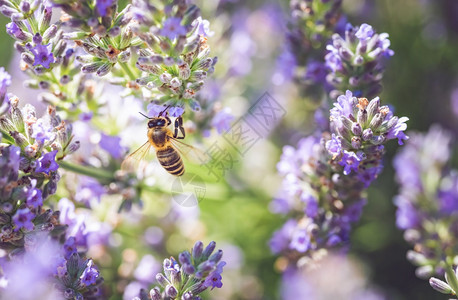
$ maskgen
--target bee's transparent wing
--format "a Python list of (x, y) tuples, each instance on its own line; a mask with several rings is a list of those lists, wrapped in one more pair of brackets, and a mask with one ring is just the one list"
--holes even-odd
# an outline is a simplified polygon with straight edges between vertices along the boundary
[(128, 172), (132, 172), (137, 170), (139, 167), (140, 163), (142, 163), (149, 152), (151, 145), (149, 141), (147, 141), (140, 147), (135, 151), (127, 156), (124, 160), (121, 165), (121, 170)]
[(170, 140), (174, 148), (184, 157), (194, 163), (199, 164), (203, 164), (207, 163), (210, 159), (210, 156), (206, 153), (199, 149), (180, 141), (176, 138), (170, 137)]

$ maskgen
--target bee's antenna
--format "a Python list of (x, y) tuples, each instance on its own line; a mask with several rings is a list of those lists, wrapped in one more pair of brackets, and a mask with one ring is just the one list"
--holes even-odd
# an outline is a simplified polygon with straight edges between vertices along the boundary
[(139, 112), (141, 115), (148, 119), (150, 119), (150, 118), (141, 112)]
[(168, 105), (159, 115), (159, 116), (163, 116), (161, 115), (168, 110), (168, 107), (169, 109), (171, 105)]

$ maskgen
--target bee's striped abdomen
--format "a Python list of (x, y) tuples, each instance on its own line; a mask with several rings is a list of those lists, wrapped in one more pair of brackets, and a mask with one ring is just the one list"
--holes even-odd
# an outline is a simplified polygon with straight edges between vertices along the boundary
[(184, 165), (181, 158), (179, 154), (174, 148), (170, 146), (163, 150), (157, 150), (156, 154), (159, 162), (164, 168), (165, 170), (171, 174), (176, 176), (180, 176), (183, 175), (184, 171)]

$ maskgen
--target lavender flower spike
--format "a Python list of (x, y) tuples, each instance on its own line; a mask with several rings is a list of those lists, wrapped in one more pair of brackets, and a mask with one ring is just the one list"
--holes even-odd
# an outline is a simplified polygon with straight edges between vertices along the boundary
[[(426, 134), (413, 133), (410, 142), (395, 156), (394, 165), (397, 180), (400, 186), (399, 194), (394, 198), (394, 202), (397, 207), (396, 218), (396, 223), (399, 228), (405, 231), (404, 237), (414, 248), (407, 253), (407, 258), (417, 267), (416, 276), (426, 279), (433, 275), (444, 276), (445, 269), (447, 283), (454, 291), (458, 291), (458, 282), (454, 269), (458, 245), (456, 238), (456, 229), (458, 225), (458, 171), (449, 169), (447, 164), (450, 158), (451, 134), (437, 126), (432, 126)], [(429, 282), (433, 288), (442, 292), (447, 291), (445, 283), (441, 283), (438, 279), (432, 278)]]
[[(394, 117), (388, 106), (381, 106), (379, 97), (369, 101), (365, 98), (356, 98), (350, 90), (344, 95), (339, 96), (330, 112), (330, 132), (323, 132), (320, 139), (319, 135), (303, 138), (296, 149), (289, 146), (285, 147), (281, 160), (278, 164), (278, 170), (284, 177), (282, 185), (283, 195), (275, 200), (272, 206), (277, 211), (292, 216), (281, 229), (274, 233), (270, 245), (273, 252), (281, 254), (293, 264), (301, 265), (305, 261), (312, 259), (321, 251), (342, 246), (348, 241), (352, 224), (360, 219), (363, 207), (367, 203), (365, 190), (383, 169), (382, 160), (384, 153), (384, 143), (391, 139), (397, 138), (401, 140), (408, 139), (404, 132), (405, 118)], [(396, 132), (392, 131), (394, 127), (399, 128)]]
[(387, 58), (391, 57), (395, 53), (390, 48), (390, 41), (387, 33), (376, 34), (374, 28), (366, 23), (358, 27), (354, 27), (348, 23), (343, 37), (336, 33), (332, 37), (332, 42), (325, 48), (329, 51), (325, 58), (327, 67), (329, 71), (326, 80), (333, 88), (330, 94), (333, 99), (346, 90), (352, 90), (356, 96), (374, 97), (380, 94), (382, 88), (380, 83), (383, 77), (384, 65)]
[(213, 253), (215, 248), (215, 242), (211, 242), (203, 251), (203, 242), (197, 241), (193, 248), (192, 253), (185, 251), (179, 254), (179, 262), (172, 257), (164, 260), (163, 267), (163, 273), (156, 274), (156, 279), (161, 287), (155, 287), (151, 289), (148, 296), (145, 290), (140, 290), (139, 295), (139, 299), (151, 299), (155, 300), (170, 299), (201, 299), (198, 295), (208, 288), (221, 288), (223, 284), (221, 275), (226, 262), (221, 261), (222, 255), (222, 250)]

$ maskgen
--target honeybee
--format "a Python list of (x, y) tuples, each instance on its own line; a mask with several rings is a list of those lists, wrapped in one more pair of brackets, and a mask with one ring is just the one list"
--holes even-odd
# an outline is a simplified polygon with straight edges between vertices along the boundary
[[(181, 116), (175, 119), (174, 124), (174, 131), (168, 128), (172, 122), (166, 113), (163, 115), (167, 108), (156, 117), (151, 118), (141, 113), (142, 115), (148, 119), (147, 128), (148, 128), (147, 135), (148, 140), (134, 152), (128, 155), (121, 165), (121, 170), (133, 170), (133, 163), (142, 161), (149, 152), (151, 147), (155, 148), (157, 158), (162, 167), (169, 173), (175, 176), (182, 176), (185, 171), (184, 163), (181, 157), (182, 155), (187, 157), (191, 153), (194, 157), (198, 157), (201, 163), (204, 163), (204, 154), (197, 149), (178, 140), (185, 138), (185, 130), (183, 126), (183, 121)], [(180, 132), (182, 136), (178, 136)]]

